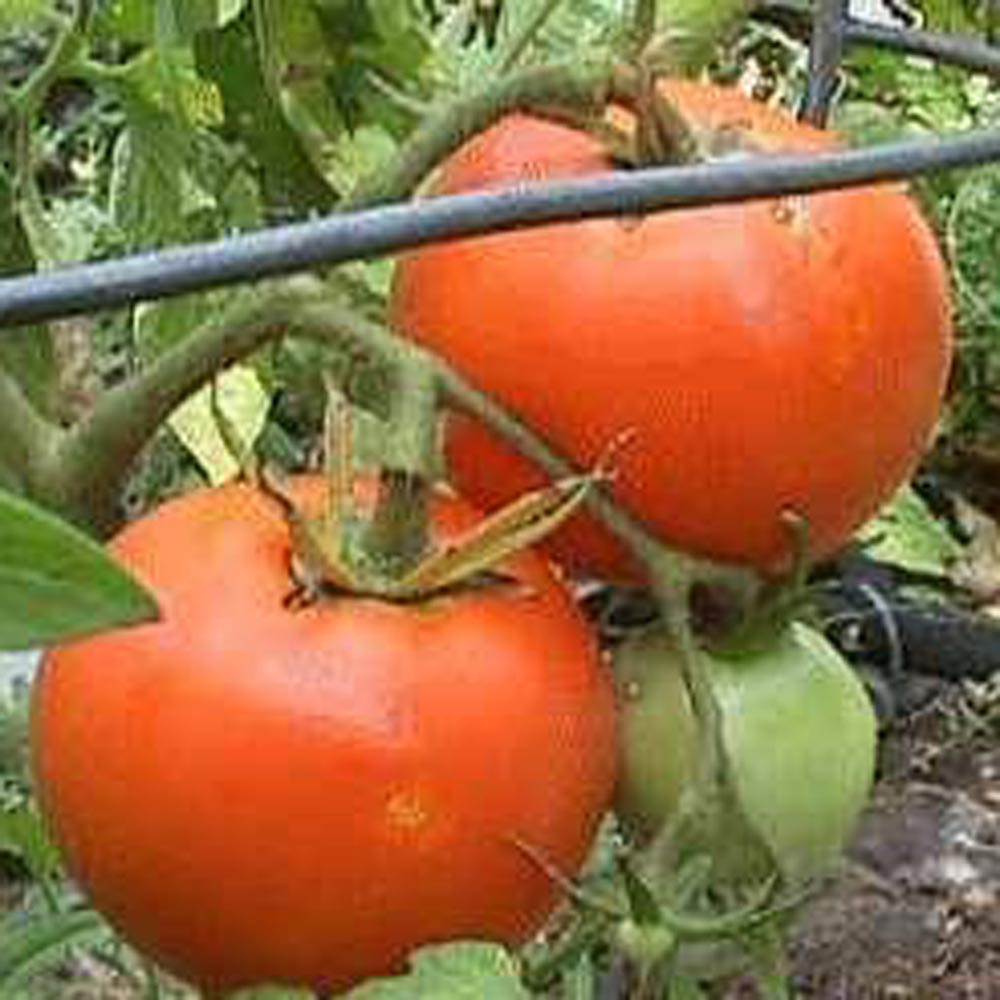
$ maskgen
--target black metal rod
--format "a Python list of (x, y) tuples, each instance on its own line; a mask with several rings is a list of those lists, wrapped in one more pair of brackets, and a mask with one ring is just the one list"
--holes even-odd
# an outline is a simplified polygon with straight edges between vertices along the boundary
[(342, 214), (204, 243), (0, 280), (0, 326), (15, 326), (313, 268), (384, 255), (425, 244), (579, 218), (631, 216), (672, 209), (864, 184), (1000, 160), (1000, 129), (973, 131), (956, 137), (914, 140), (816, 155), (763, 157), (678, 167), (662, 167), (484, 192), (441, 197)]
[[(844, 40), (849, 44), (869, 45), (908, 54), (926, 57), (938, 62), (994, 76), (1000, 76), (1000, 49), (975, 38), (954, 36), (927, 31), (876, 24), (854, 17), (848, 17), (844, 26)], [(809, 32), (811, 23), (808, 13), (799, 5), (783, 0), (769, 0), (754, 8), (754, 19), (774, 24), (794, 34), (804, 36)]]
[(869, 23), (853, 18), (848, 20), (845, 30), (848, 42), (880, 47), (912, 55), (921, 56), (972, 71), (1000, 77), (1000, 49), (973, 38), (953, 36), (913, 29), (898, 29)]
[(800, 113), (801, 120), (818, 127), (825, 126), (836, 91), (844, 51), (848, 0), (818, 0), (814, 16), (809, 53), (809, 69), (806, 89)]

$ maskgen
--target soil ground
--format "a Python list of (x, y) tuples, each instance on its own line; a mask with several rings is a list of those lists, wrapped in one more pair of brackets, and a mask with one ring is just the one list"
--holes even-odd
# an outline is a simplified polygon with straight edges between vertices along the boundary
[(828, 1000), (1000, 1000), (1000, 685), (975, 688), (941, 685), (920, 686), (921, 707), (896, 723), (883, 740), (880, 783), (841, 876), (815, 901), (799, 925), (793, 952), (794, 981), (798, 997)]

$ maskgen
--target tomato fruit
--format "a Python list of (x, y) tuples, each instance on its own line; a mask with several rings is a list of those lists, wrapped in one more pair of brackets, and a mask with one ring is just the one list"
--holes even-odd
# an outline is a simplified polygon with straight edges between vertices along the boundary
[[(771, 645), (735, 658), (702, 652), (722, 718), (723, 741), (744, 815), (769, 848), (785, 879), (798, 884), (822, 873), (840, 854), (854, 829), (873, 782), (877, 724), (868, 695), (853, 671), (820, 633), (798, 622), (783, 630)], [(640, 840), (651, 838), (676, 811), (683, 788), (689, 788), (698, 751), (698, 738), (675, 649), (666, 634), (654, 630), (633, 637), (619, 649), (616, 660), (621, 706), (621, 772), (617, 808), (624, 822)]]
[[(470, 589), (415, 605), (344, 596), (293, 609), (283, 602), (290, 590), (288, 527), (273, 503), (249, 486), (233, 484), (175, 499), (129, 527), (110, 545), (117, 558), (149, 586), (162, 605), (162, 621), (58, 647), (44, 661), (33, 704), (33, 757), (41, 803), (70, 871), (113, 925), (139, 948), (188, 981), (214, 991), (270, 981), (337, 991), (367, 977), (397, 970), (415, 945), (461, 937), (520, 943), (540, 926), (557, 901), (558, 889), (517, 844), (529, 844), (567, 873), (579, 866), (612, 793), (616, 758), (614, 695), (589, 631), (564, 587), (537, 553), (521, 552), (502, 565), (525, 589)], [(433, 532), (442, 540), (468, 529), (478, 516), (463, 501), (442, 495), (435, 499)], [(291, 484), (299, 501), (318, 509), (324, 488), (320, 479), (302, 478)]]
[[(445, 356), (459, 371), (518, 414), (573, 460), (587, 466), (622, 432), (636, 433), (617, 461), (616, 495), (666, 541), (695, 554), (772, 571), (786, 567), (792, 550), (780, 516), (789, 507), (810, 521), (812, 554), (818, 558), (841, 546), (913, 470), (936, 423), (952, 351), (947, 275), (931, 231), (902, 186), (885, 184), (798, 197), (773, 198), (628, 218), (577, 221), (418, 249), (400, 258), (393, 285), (393, 319), (399, 330)], [(597, 173), (614, 168), (596, 141), (563, 125), (512, 115), (460, 149), (440, 170), (438, 193)], [(703, 140), (722, 156), (834, 150), (840, 140), (726, 88), (675, 80), (664, 88)], [(539, 473), (481, 425), (459, 414), (450, 422), (449, 449), (454, 481), (473, 501), (491, 506), (538, 483)], [(611, 537), (582, 516), (553, 537), (553, 551), (568, 565), (622, 580), (635, 574)]]

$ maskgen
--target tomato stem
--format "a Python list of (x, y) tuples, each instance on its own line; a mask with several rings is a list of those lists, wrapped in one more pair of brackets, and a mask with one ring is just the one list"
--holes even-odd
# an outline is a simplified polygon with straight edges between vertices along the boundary
[(539, 109), (555, 107), (584, 112), (601, 113), (606, 105), (611, 74), (611, 60), (601, 57), (572, 63), (532, 66), (513, 71), (479, 91), (457, 99), (425, 120), (408, 138), (393, 161), (364, 178), (340, 208), (347, 210), (404, 200), (412, 195), (426, 176), (440, 163), (467, 141), (507, 115), (516, 112), (530, 113)]
[(611, 99), (632, 111), (636, 118), (635, 158), (637, 166), (645, 166), (692, 163), (701, 159), (701, 148), (694, 131), (678, 108), (658, 85), (658, 74), (653, 64), (643, 56), (633, 65), (624, 64), (616, 66), (611, 83)]
[(427, 549), (428, 531), (429, 484), (421, 475), (394, 469), (385, 469), (380, 473), (379, 488), (375, 508), (362, 542), (365, 553), (383, 572), (394, 575), (416, 564)]
[(395, 575), (415, 565), (428, 549), (430, 484), (441, 471), (439, 390), (435, 372), (423, 356), (402, 352), (395, 360), (395, 381), (390, 393), (390, 410), (385, 434), (381, 436), (376, 460), (381, 469), (379, 489), (374, 513), (362, 540), (363, 551), (378, 566)]
[(656, 31), (657, 23), (657, 12), (658, 4), (657, 0), (634, 0), (632, 11), (629, 35), (629, 44), (633, 57), (640, 58), (642, 54), (650, 44)]

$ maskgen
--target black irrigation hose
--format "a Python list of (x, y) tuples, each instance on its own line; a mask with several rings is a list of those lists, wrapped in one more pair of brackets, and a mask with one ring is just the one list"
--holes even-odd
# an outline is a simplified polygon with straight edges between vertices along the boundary
[(858, 185), (1000, 160), (1000, 129), (974, 131), (950, 138), (912, 140), (868, 148), (805, 156), (774, 156), (686, 166), (654, 168), (487, 192), (441, 197), (341, 214), (215, 241), (0, 281), (0, 327), (25, 324), (317, 267), (377, 256), (432, 242), (556, 221), (603, 216), (637, 215), (661, 210)]
[(894, 568), (862, 557), (851, 557), (837, 566), (838, 576), (820, 582), (814, 592), (824, 629), (831, 640), (849, 660), (879, 669), (889, 682), (898, 682), (903, 675), (914, 674), (953, 680), (986, 680), (1000, 669), (1000, 621), (938, 601), (911, 596)]

